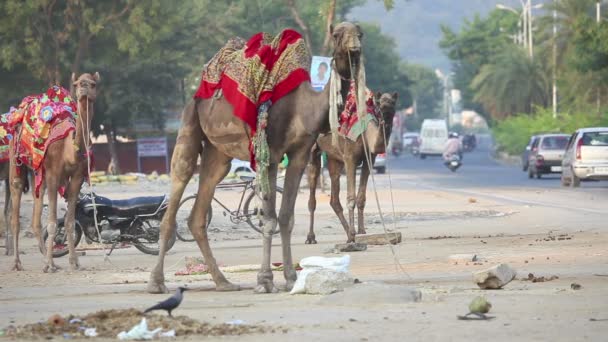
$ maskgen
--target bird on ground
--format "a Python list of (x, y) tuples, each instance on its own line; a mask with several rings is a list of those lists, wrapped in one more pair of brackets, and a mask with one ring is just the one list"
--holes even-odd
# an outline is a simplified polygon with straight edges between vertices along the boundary
[(159, 310), (163, 310), (167, 311), (169, 316), (172, 317), (171, 312), (178, 307), (181, 303), (183, 299), (183, 292), (188, 290), (188, 288), (182, 287), (178, 287), (174, 295), (167, 299), (147, 309), (143, 312), (144, 314), (152, 311)]

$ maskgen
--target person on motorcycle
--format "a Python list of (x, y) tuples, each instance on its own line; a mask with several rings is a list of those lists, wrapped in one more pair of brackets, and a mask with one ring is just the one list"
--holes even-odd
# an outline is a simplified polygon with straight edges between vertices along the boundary
[(462, 150), (461, 143), (457, 132), (450, 133), (445, 145), (443, 154), (443, 158), (446, 163), (448, 163), (452, 155), (457, 154), (462, 159)]

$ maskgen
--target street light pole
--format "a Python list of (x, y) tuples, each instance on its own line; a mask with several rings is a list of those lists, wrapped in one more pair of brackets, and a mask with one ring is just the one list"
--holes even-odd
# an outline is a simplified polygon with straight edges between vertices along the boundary
[[(553, 119), (557, 118), (557, 92), (556, 79), (557, 57), (557, 49), (556, 42), (557, 30), (556, 26), (557, 12), (554, 6), (553, 13), (553, 68), (552, 83), (553, 81), (552, 88), (552, 95), (553, 115)], [(556, 5), (556, 0), (554, 0), (554, 5)]]
[[(598, 0), (596, 2), (596, 21), (599, 27), (600, 24), (601, 18), (601, 2), (602, 1)], [(598, 115), (600, 115), (601, 99), (601, 89), (599, 84), (598, 83), (597, 90), (597, 111)]]

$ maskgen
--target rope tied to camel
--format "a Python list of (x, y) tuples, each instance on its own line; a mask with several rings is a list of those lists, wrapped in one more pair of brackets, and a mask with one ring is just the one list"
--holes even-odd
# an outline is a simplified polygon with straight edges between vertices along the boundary
[(337, 136), (340, 125), (339, 120), (339, 108), (343, 106), (343, 99), (341, 93), (341, 78), (337, 70), (334, 60), (332, 60), (332, 64), (333, 64), (330, 76), (330, 81), (329, 88), (330, 86), (329, 101), (329, 118), (330, 128), (332, 135), (332, 143), (335, 147), (338, 143), (338, 136)]
[(256, 177), (256, 191), (263, 196), (261, 198), (267, 198), (267, 196), (270, 192), (270, 187), (268, 169), (270, 162), (270, 151), (267, 138), (266, 128), (268, 124), (268, 112), (272, 102), (269, 100), (261, 104), (258, 109), (257, 126), (256, 132), (253, 141), (253, 145), (255, 156), (257, 176)]

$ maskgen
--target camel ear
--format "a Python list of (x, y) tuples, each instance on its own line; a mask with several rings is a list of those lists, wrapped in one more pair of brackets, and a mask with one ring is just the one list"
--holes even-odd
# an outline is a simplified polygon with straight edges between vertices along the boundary
[(374, 93), (373, 96), (376, 102), (380, 101), (381, 98), (383, 93), (380, 91), (378, 91)]
[(397, 100), (399, 96), (398, 92), (393, 92), (392, 96), (395, 101)]
[(75, 83), (77, 79), (76, 78), (76, 74), (74, 73), (71, 74), (71, 79), (72, 83)]
[(333, 23), (331, 23), (329, 28), (330, 34), (333, 34), (334, 32), (334, 27)]
[(355, 23), (355, 25), (358, 31), (360, 39), (361, 38), (363, 37), (363, 31), (361, 27), (358, 23)]
[(97, 72), (94, 74), (94, 78), (96, 82), (99, 82), (100, 80), (100, 76), (99, 72)]

